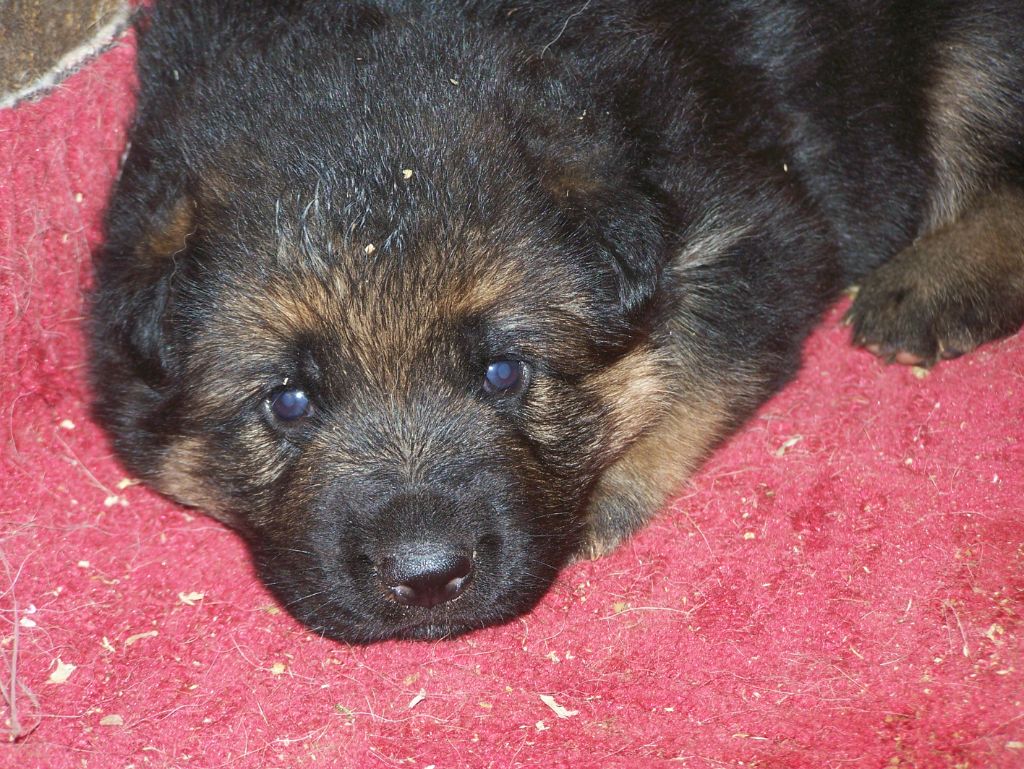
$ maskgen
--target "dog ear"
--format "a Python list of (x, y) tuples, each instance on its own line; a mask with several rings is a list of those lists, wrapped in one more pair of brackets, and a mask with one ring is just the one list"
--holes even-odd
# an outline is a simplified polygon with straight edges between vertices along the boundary
[(639, 320), (655, 295), (669, 251), (664, 225), (665, 199), (658, 189), (642, 180), (602, 178), (601, 173), (575, 163), (563, 167), (550, 181), (549, 188), (576, 231), (586, 236), (597, 246), (596, 260), (599, 268), (610, 273), (616, 287), (619, 308), (624, 322), (633, 323)]
[(98, 317), (105, 321), (100, 332), (113, 335), (104, 343), (116, 345), (122, 355), (140, 377), (152, 384), (160, 383), (171, 367), (173, 355), (173, 340), (169, 330), (175, 285), (182, 267), (191, 258), (189, 241), (196, 229), (196, 204), (190, 195), (182, 194), (157, 207), (133, 238), (113, 237), (100, 263), (98, 278), (101, 293), (96, 297)]

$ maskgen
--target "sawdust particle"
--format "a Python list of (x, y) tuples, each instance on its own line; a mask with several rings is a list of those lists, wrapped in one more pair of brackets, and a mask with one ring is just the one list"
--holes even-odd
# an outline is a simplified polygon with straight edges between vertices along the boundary
[(204, 593), (192, 591), (188, 593), (180, 592), (178, 594), (178, 598), (181, 603), (187, 606), (195, 606), (197, 602), (202, 601), (205, 597)]
[(76, 428), (76, 424), (72, 420), (68, 419), (63, 419), (59, 424), (59, 428), (66, 430), (73, 430)]
[(277, 676), (281, 675), (285, 672), (286, 668), (285, 664), (280, 662), (276, 662), (271, 666), (270, 671), (272, 675)]
[(407, 709), (412, 709), (419, 705), (422, 701), (426, 699), (427, 693), (425, 689), (421, 688), (415, 696), (411, 699), (407, 705)]
[(1005, 634), (1005, 630), (999, 623), (993, 623), (985, 633), (984, 636), (994, 643), (1001, 644), (1000, 637)]
[(158, 636), (159, 632), (156, 630), (149, 631), (132, 635), (125, 639), (124, 645), (127, 647), (132, 645), (139, 641)]
[(99, 722), (101, 726), (124, 726), (124, 720), (122, 716), (118, 714), (112, 714), (103, 717)]
[(788, 450), (796, 445), (804, 439), (804, 436), (800, 435), (794, 435), (783, 442), (779, 448), (774, 453), (775, 458), (782, 458)]
[(77, 666), (73, 664), (63, 662), (59, 657), (56, 661), (56, 667), (51, 673), (47, 681), (50, 684), (64, 684), (76, 670)]
[(552, 710), (558, 718), (564, 719), (569, 718), (578, 714), (579, 710), (570, 710), (561, 705), (555, 700), (553, 696), (541, 694), (539, 696), (542, 702)]

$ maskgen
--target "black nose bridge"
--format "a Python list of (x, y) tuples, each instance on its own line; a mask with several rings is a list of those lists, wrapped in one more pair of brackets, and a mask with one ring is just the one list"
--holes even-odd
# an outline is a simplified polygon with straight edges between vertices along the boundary
[(443, 533), (437, 529), (446, 529), (453, 521), (454, 501), (439, 491), (420, 489), (398, 491), (385, 505), (381, 516), (386, 519), (388, 527), (397, 534), (397, 539), (407, 541), (423, 539), (430, 540)]
[(424, 486), (446, 479), (457, 478), (471, 471), (467, 468), (482, 452), (478, 444), (481, 433), (479, 418), (474, 415), (471, 401), (461, 399), (452, 393), (430, 391), (417, 394), (383, 393), (372, 399), (363, 399), (346, 429), (347, 435), (358, 434), (362, 452), (370, 465), (381, 469), (393, 477), (395, 483), (407, 486)]

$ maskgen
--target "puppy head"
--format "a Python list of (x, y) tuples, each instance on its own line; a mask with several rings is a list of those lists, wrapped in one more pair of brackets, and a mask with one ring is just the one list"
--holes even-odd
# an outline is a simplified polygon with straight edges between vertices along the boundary
[(660, 244), (652, 205), (639, 193), (632, 209), (619, 198), (616, 218), (599, 213), (594, 196), (604, 195), (605, 185), (591, 182), (565, 190), (566, 173), (549, 185), (527, 176), (477, 187), (448, 179), (442, 201), (436, 193), (441, 169), (426, 179), (397, 168), (379, 193), (389, 204), (353, 212), (351, 193), (327, 181), (247, 187), (237, 179), (274, 178), (270, 169), (212, 178), (161, 206), (128, 260), (108, 259), (99, 276), (94, 339), (98, 414), (128, 465), (164, 493), (232, 524), (247, 538), (263, 579), (292, 613), (322, 634), (358, 643), (392, 637), (437, 638), (500, 622), (531, 608), (580, 545), (589, 494), (601, 472), (648, 424), (662, 373), (643, 345), (643, 309), (654, 292)]

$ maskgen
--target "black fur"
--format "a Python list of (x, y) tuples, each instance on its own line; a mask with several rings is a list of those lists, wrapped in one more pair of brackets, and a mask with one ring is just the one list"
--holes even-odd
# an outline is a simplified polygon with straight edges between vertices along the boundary
[[(724, 414), (693, 441), (696, 458), (794, 374), (806, 333), (838, 293), (934, 229), (948, 148), (985, 157), (956, 178), (958, 211), (1001, 184), (1017, 191), (1024, 165), (1024, 52), (1006, 29), (1024, 30), (1024, 10), (1017, 2), (866, 2), (619, 0), (379, 2), (158, 2), (141, 24), (139, 106), (124, 171), (110, 206), (92, 311), (94, 409), (128, 467), (162, 491), (228, 521), (248, 539), (264, 578), (291, 611), (322, 633), (350, 641), (445, 636), (507, 619), (532, 607), (566, 561), (595, 543), (613, 544), (656, 512), (669, 487), (611, 488), (611, 471), (675, 412)], [(937, 55), (969, 29), (989, 29), (1008, 82), (987, 120), (985, 146), (937, 142), (935, 86), (945, 77), (971, 78)], [(473, 579), (459, 598), (430, 608), (402, 605), (381, 581), (382, 564), (395, 553), (424, 546), (472, 554)], [(524, 361), (523, 390), (499, 397), (480, 389), (489, 360)], [(284, 386), (301, 386), (315, 406), (294, 425), (275, 419), (267, 403)], [(638, 405), (608, 384), (610, 375), (640, 359), (653, 382)], [(1003, 317), (988, 336), (1013, 330), (1021, 320)]]

